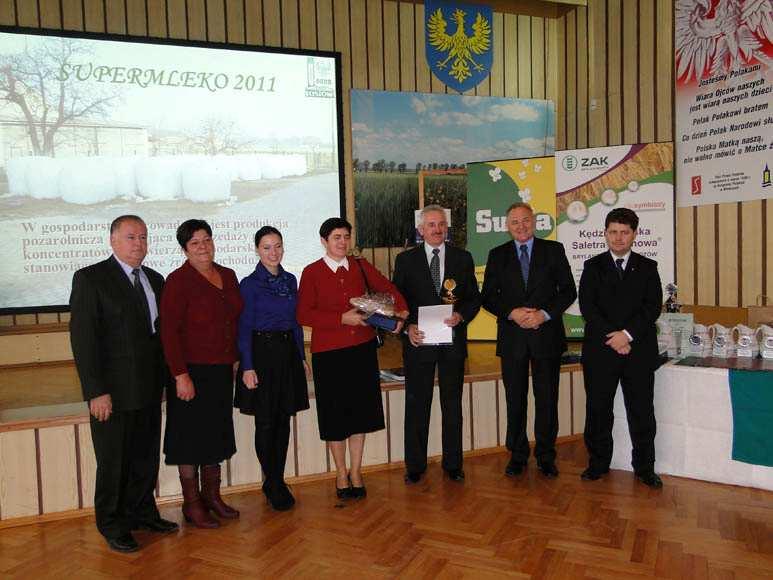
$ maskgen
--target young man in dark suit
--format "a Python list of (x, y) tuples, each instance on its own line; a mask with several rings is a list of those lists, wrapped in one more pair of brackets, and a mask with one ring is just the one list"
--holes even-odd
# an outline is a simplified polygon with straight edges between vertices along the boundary
[[(431, 407), (436, 366), (438, 371), (442, 417), (443, 468), (452, 481), (464, 481), (462, 445), (462, 396), (465, 359), (467, 355), (466, 340), (466, 325), (479, 313), (480, 297), (471, 253), (445, 244), (448, 226), (445, 212), (441, 206), (431, 205), (422, 209), (419, 230), (425, 242), (397, 256), (393, 282), (407, 301), (410, 312), (406, 322), (407, 328), (403, 343), (403, 358), (405, 369), (405, 455), (406, 471), (405, 480), (407, 484), (418, 483), (427, 467), (427, 450)], [(418, 329), (418, 309), (422, 306), (445, 304), (453, 304), (453, 315), (444, 321), (446, 325), (453, 328), (453, 342), (449, 345), (435, 346), (422, 344), (425, 335)]]
[(526, 467), (530, 451), (526, 430), (527, 408), (530, 365), (535, 402), (535, 456), (541, 473), (548, 478), (557, 478), (555, 442), (558, 431), (558, 396), (561, 356), (566, 347), (566, 342), (562, 314), (576, 299), (576, 289), (573, 276), (562, 244), (534, 237), (535, 217), (532, 208), (524, 203), (514, 203), (507, 211), (507, 228), (513, 239), (491, 250), (486, 265), (482, 294), (484, 308), (497, 317), (497, 354), (500, 358), (507, 408), (507, 427), (506, 444), (511, 456), (505, 470), (506, 476), (520, 475)]
[(72, 349), (84, 396), (91, 415), (91, 431), (97, 465), (94, 503), (97, 527), (113, 550), (124, 552), (136, 551), (139, 547), (131, 532), (135, 528), (165, 533), (178, 530), (178, 524), (161, 518), (155, 503), (154, 492), (158, 473), (161, 424), (161, 394), (169, 376), (163, 358), (158, 332), (159, 301), (164, 280), (160, 274), (141, 264), (147, 253), (147, 229), (142, 219), (132, 214), (114, 219), (110, 229), (110, 239), (113, 255), (106, 260), (79, 270), (74, 274), (70, 304), (71, 310), (70, 333)]
[(663, 483), (654, 471), (655, 455), (654, 442), (656, 427), (653, 402), (654, 372), (659, 362), (655, 322), (660, 314), (662, 305), (662, 289), (656, 262), (631, 250), (640, 220), (631, 209), (617, 207), (607, 215), (605, 222), (605, 237), (609, 250), (586, 261), (580, 283), (579, 298), (581, 312), (585, 320), (585, 333), (582, 358), (586, 397), (585, 443), (589, 453), (589, 466), (582, 474), (582, 480), (596, 480), (608, 472), (613, 450), (613, 402), (619, 381), (622, 388), (633, 449), (632, 465), (638, 479), (651, 488), (661, 488)]

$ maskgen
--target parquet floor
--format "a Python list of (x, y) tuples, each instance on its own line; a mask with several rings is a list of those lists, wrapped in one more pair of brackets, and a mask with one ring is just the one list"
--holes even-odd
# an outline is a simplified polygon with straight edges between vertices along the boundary
[[(438, 463), (431, 465), (426, 479), (416, 486), (404, 486), (401, 469), (367, 474), (368, 498), (358, 502), (336, 502), (332, 481), (312, 482), (293, 486), (299, 504), (291, 512), (273, 513), (257, 492), (228, 496), (243, 516), (218, 530), (198, 530), (187, 527), (171, 537), (137, 532), (143, 550), (127, 555), (110, 552), (89, 517), (9, 529), (0, 532), (0, 576), (4, 578), (232, 578), (236, 577), (377, 578), (605, 578), (618, 579), (643, 577), (729, 579), (773, 578), (773, 493), (664, 476), (665, 489), (655, 492), (635, 482), (631, 473), (614, 471), (602, 482), (583, 482), (578, 479), (586, 458), (580, 442), (560, 447), (560, 478), (550, 481), (541, 477), (532, 463), (528, 472), (515, 480), (502, 475), (507, 458), (503, 453), (466, 459), (467, 481), (462, 485), (443, 479)], [(179, 506), (162, 507), (164, 517), (181, 521)]]

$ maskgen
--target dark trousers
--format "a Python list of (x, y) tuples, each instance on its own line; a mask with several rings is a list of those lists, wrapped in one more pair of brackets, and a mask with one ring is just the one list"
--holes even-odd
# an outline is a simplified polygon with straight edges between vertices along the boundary
[(506, 445), (515, 463), (526, 464), (529, 456), (529, 445), (527, 435), (527, 411), (529, 380), (529, 365), (531, 364), (533, 390), (535, 401), (535, 412), (534, 429), (536, 442), (534, 454), (539, 464), (554, 462), (556, 457), (555, 444), (558, 431), (558, 394), (560, 374), (560, 357), (539, 358), (504, 356), (500, 358), (506, 397), (507, 419)]
[(290, 415), (281, 414), (272, 417), (269, 422), (261, 421), (256, 416), (255, 431), (255, 450), (263, 472), (263, 485), (267, 487), (281, 484), (284, 480), (284, 474), (290, 434)]
[(154, 496), (159, 466), (161, 422), (161, 411), (159, 403), (139, 410), (113, 412), (107, 421), (99, 422), (92, 415), (90, 425), (97, 466), (94, 502), (97, 528), (107, 538), (114, 538), (129, 531), (138, 521), (158, 519), (159, 515)]
[(613, 448), (612, 430), (614, 421), (613, 405), (618, 382), (621, 384), (633, 450), (632, 455), (632, 466), (636, 473), (654, 470), (655, 454), (654, 442), (656, 431), (653, 399), (654, 383), (654, 371), (642, 369), (641, 365), (631, 365), (622, 355), (591, 361), (583, 360), (583, 370), (586, 395), (586, 416), (584, 438), (589, 455), (589, 467), (598, 471), (608, 470), (612, 458)]
[(406, 362), (404, 446), (406, 467), (409, 472), (419, 473), (425, 471), (427, 466), (427, 449), (436, 364), (438, 368), (439, 387), (442, 418), (442, 467), (446, 470), (461, 469), (463, 461), (462, 446), (462, 400), (464, 369), (464, 359), (457, 357), (444, 357), (442, 352), (438, 361), (422, 361), (410, 360)]

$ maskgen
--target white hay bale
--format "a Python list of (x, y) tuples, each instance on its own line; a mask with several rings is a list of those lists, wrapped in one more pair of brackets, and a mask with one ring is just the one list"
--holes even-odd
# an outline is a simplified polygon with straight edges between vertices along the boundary
[(236, 156), (238, 163), (238, 178), (241, 180), (245, 180), (249, 181), (261, 179), (262, 174), (260, 158), (256, 155), (240, 155)]
[(182, 175), (181, 160), (172, 156), (166, 157), (155, 157), (138, 160), (135, 166), (135, 175), (139, 196), (149, 200), (170, 200), (180, 198), (182, 194)]
[(36, 199), (53, 199), (60, 196), (59, 187), (59, 175), (64, 165), (64, 161), (48, 157), (33, 157), (27, 167), (26, 178), (28, 190), (27, 194)]
[(135, 156), (130, 156), (126, 157), (118, 157), (110, 158), (109, 162), (112, 166), (115, 179), (115, 183), (116, 195), (130, 199), (136, 198), (137, 194), (137, 181), (135, 171), (135, 166), (139, 158)]
[(37, 157), (31, 157), (15, 157), (7, 160), (6, 165), (6, 170), (9, 192), (15, 195), (27, 195), (29, 190), (27, 182), (27, 170), (30, 164)]
[(106, 201), (116, 197), (116, 178), (110, 158), (92, 157), (90, 158), (73, 158), (66, 161), (59, 175), (59, 189), (62, 199), (69, 203), (84, 205), (94, 204)]
[(212, 202), (227, 201), (231, 195), (231, 164), (220, 159), (211, 158), (203, 162), (187, 164), (182, 172), (183, 197), (194, 202)]

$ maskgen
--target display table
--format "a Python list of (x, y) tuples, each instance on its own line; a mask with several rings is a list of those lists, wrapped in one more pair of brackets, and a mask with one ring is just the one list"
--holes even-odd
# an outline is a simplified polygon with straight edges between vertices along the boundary
[[(753, 465), (732, 460), (733, 420), (727, 369), (685, 367), (668, 364), (659, 369), (655, 374), (654, 404), (657, 423), (656, 448), (656, 472), (715, 482), (773, 490), (773, 468)], [(614, 450), (611, 468), (631, 471), (631, 443), (621, 389), (617, 390), (614, 406), (615, 420), (613, 430)]]

